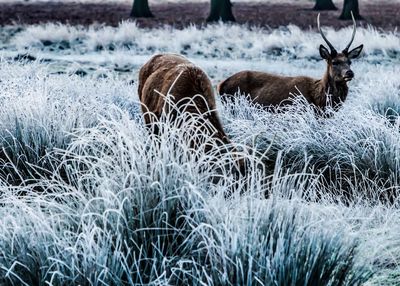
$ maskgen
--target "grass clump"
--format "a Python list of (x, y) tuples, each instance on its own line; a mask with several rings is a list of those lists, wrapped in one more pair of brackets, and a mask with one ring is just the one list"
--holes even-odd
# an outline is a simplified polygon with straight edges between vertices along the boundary
[[(99, 123), (93, 127), (80, 129), (74, 133), (72, 142), (66, 151), (59, 151), (65, 160), (60, 164), (67, 164), (73, 184), (67, 184), (55, 174), (53, 180), (43, 180), (39, 183), (50, 192), (46, 195), (36, 195), (28, 186), (24, 197), (12, 197), (10, 192), (4, 192), (1, 201), (4, 218), (1, 222), (9, 227), (0, 240), (3, 250), (0, 260), (3, 283), (86, 285), (101, 283), (108, 285), (174, 284), (207, 285), (265, 285), (312, 285), (316, 280), (324, 281), (331, 285), (353, 285), (366, 280), (370, 275), (369, 268), (359, 262), (358, 242), (345, 234), (318, 226), (311, 210), (297, 200), (290, 202), (282, 199), (262, 201), (263, 186), (259, 184), (262, 174), (255, 167), (251, 170), (252, 176), (240, 178), (244, 191), (242, 195), (234, 194), (228, 201), (224, 197), (224, 190), (229, 190), (234, 181), (233, 176), (225, 175), (215, 185), (211, 180), (220, 164), (211, 155), (203, 154), (203, 160), (197, 160), (187, 143), (185, 132), (192, 129), (164, 122), (164, 131), (156, 141), (138, 120), (133, 119), (125, 112), (116, 110), (112, 115), (99, 119)], [(274, 189), (297, 188), (281, 177)], [(221, 160), (233, 162), (234, 158), (227, 153)]]
[[(301, 100), (288, 107), (282, 107), (279, 113), (270, 113), (257, 106), (247, 102), (242, 97), (227, 105), (225, 111), (231, 123), (227, 123), (231, 134), (243, 143), (252, 144), (261, 152), (266, 152), (266, 158), (265, 162), (268, 167), (267, 173), (273, 174), (279, 157), (281, 164), (278, 168), (283, 168), (283, 173), (288, 172), (293, 174), (305, 172), (320, 176), (321, 183), (325, 185), (326, 193), (334, 194), (347, 200), (351, 198), (363, 196), (368, 199), (375, 200), (395, 201), (399, 191), (400, 174), (399, 169), (400, 163), (399, 132), (383, 117), (370, 111), (346, 106), (328, 118), (322, 118), (316, 115), (312, 107)], [(249, 130), (244, 134), (242, 130)]]

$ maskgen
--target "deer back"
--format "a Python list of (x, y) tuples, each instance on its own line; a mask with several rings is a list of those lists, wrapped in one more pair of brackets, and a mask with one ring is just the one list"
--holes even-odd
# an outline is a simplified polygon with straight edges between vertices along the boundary
[[(170, 105), (165, 103), (165, 95), (169, 97), (179, 110), (180, 107), (184, 108), (184, 111), (189, 113), (203, 115), (215, 129), (212, 133), (224, 143), (230, 143), (223, 129), (216, 111), (216, 104), (212, 85), (207, 75), (199, 68), (182, 56), (171, 54), (155, 55), (140, 69), (138, 91), (140, 100), (142, 104), (142, 110), (145, 114), (144, 118), (146, 124), (150, 124), (153, 120), (149, 113), (153, 113), (158, 120), (161, 116), (162, 112), (171, 113), (177, 113), (176, 109), (170, 108)], [(192, 104), (187, 105), (188, 101)]]
[(315, 80), (311, 78), (302, 76), (298, 77), (286, 77), (262, 72), (252, 71), (241, 71), (228, 78), (219, 85), (218, 90), (219, 94), (225, 99), (234, 95), (239, 92), (249, 97), (251, 101), (267, 107), (274, 107), (279, 105), (290, 104), (294, 96), (301, 93), (310, 103), (317, 104), (316, 99)]

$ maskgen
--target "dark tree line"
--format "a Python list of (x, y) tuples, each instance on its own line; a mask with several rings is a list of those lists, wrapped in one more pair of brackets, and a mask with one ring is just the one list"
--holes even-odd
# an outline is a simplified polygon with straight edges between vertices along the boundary
[[(219, 21), (227, 22), (229, 21), (234, 22), (235, 18), (232, 11), (232, 4), (230, 0), (211, 0), (210, 12), (207, 20), (208, 22)], [(339, 18), (343, 20), (347, 20), (351, 19), (351, 12), (353, 12), (354, 17), (357, 19), (362, 19), (362, 18), (359, 12), (359, 7), (358, 0), (344, 0), (342, 12)], [(153, 17), (149, 7), (148, 0), (134, 0), (132, 9), (131, 13), (131, 17)], [(337, 10), (337, 9), (332, 0), (316, 0), (316, 3), (313, 9), (316, 10)]]
[(333, 0), (316, 0), (316, 3), (313, 9), (316, 10), (320, 11), (323, 10), (338, 10), (332, 1)]
[(359, 20), (363, 19), (359, 12), (359, 7), (358, 0), (345, 0), (343, 6), (342, 12), (339, 18), (340, 19), (344, 20), (348, 20), (351, 19), (351, 12), (353, 12), (354, 18)]
[[(210, 13), (207, 19), (208, 22), (217, 21), (222, 20), (220, 21), (226, 22), (230, 21), (232, 22), (236, 21), (232, 11), (232, 5), (230, 0), (211, 0), (211, 4)], [(148, 0), (134, 0), (130, 16), (132, 17), (138, 18), (143, 17), (154, 17), (149, 7)]]
[(234, 22), (235, 18), (232, 12), (232, 5), (230, 1), (231, 0), (211, 0), (211, 4), (210, 13), (207, 19), (208, 22), (218, 21), (220, 20), (224, 22), (228, 22), (229, 21)]
[(133, 17), (139, 18), (142, 17), (153, 17), (153, 15), (150, 10), (148, 2), (148, 0), (134, 0), (133, 3), (133, 5), (130, 16)]
[[(340, 19), (344, 20), (348, 20), (352, 19), (351, 14), (352, 11), (355, 18), (356, 19), (362, 19), (362, 18), (359, 12), (359, 7), (358, 0), (345, 0), (343, 6), (342, 12), (339, 18)], [(316, 0), (316, 3), (313, 9), (318, 11), (323, 10), (337, 10), (337, 9), (332, 0)]]

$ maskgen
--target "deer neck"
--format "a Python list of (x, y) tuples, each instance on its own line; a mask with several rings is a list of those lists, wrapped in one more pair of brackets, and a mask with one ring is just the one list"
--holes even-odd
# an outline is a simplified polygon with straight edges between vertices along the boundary
[(340, 104), (346, 100), (348, 92), (348, 87), (346, 81), (336, 81), (330, 76), (328, 70), (321, 80), (317, 81), (318, 86), (317, 89), (317, 96), (319, 99), (320, 107), (325, 107), (330, 104), (334, 109), (341, 105)]

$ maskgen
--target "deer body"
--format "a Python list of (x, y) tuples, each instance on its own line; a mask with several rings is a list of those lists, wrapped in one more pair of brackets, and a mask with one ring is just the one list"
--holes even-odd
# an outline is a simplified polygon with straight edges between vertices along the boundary
[(199, 68), (182, 56), (173, 54), (160, 54), (154, 56), (140, 69), (138, 90), (139, 98), (142, 104), (142, 110), (144, 114), (145, 123), (148, 125), (154, 122), (154, 118), (159, 119), (163, 112), (169, 113), (170, 112), (176, 113), (176, 110), (172, 110), (169, 104), (165, 102), (165, 96), (172, 95), (171, 100), (179, 107), (184, 105), (191, 100), (196, 104), (185, 107), (185, 112), (196, 114), (203, 114), (215, 129), (213, 135), (225, 144), (230, 142), (224, 131), (216, 110), (216, 104), (212, 85), (207, 75)]
[[(140, 70), (138, 92), (144, 115), (145, 124), (150, 125), (161, 117), (163, 112), (176, 116), (179, 111), (202, 116), (210, 124), (200, 124), (202, 127), (202, 134), (209, 134), (217, 145), (228, 145), (228, 149), (217, 150), (218, 152), (235, 151), (235, 147), (229, 146), (230, 141), (223, 128), (216, 110), (216, 102), (212, 85), (207, 75), (202, 70), (180, 55), (170, 54), (160, 54), (152, 57)], [(236, 158), (236, 166), (231, 170), (235, 174), (244, 174), (246, 169), (246, 164), (243, 158)], [(175, 105), (173, 109), (166, 101), (165, 96), (171, 96), (172, 103)], [(190, 145), (194, 148), (198, 148), (196, 139), (190, 138)], [(214, 147), (212, 146), (205, 146), (205, 152), (211, 151)], [(155, 133), (158, 133), (158, 129), (154, 128)]]
[(322, 37), (326, 42), (330, 49), (330, 51), (321, 44), (319, 50), (321, 56), (327, 63), (327, 69), (324, 75), (321, 79), (315, 79), (305, 76), (289, 77), (254, 71), (243, 71), (235, 74), (219, 84), (218, 89), (219, 94), (224, 98), (233, 96), (237, 92), (244, 93), (249, 96), (252, 101), (267, 107), (275, 107), (281, 105), (286, 105), (292, 102), (293, 97), (301, 93), (309, 103), (323, 110), (329, 102), (335, 110), (347, 99), (348, 90), (347, 82), (353, 79), (354, 73), (350, 68), (351, 62), (350, 60), (358, 57), (363, 49), (363, 44), (349, 52), (348, 50), (354, 38), (356, 29), (355, 21), (353, 17), (353, 33), (351, 41), (341, 53), (337, 52), (331, 43), (327, 40), (320, 27), (319, 18), (318, 14), (318, 28)]
[(328, 103), (327, 94), (331, 94), (330, 101), (334, 107), (338, 107), (346, 99), (348, 91), (347, 83), (336, 82), (331, 78), (327, 72), (322, 79), (315, 79), (303, 76), (295, 77), (286, 77), (262, 72), (250, 71), (242, 71), (230, 77), (219, 85), (218, 91), (223, 96), (227, 96), (235, 94), (239, 89), (241, 93), (249, 96), (252, 101), (267, 107), (275, 107), (281, 105), (287, 105), (292, 103), (293, 97), (301, 93), (308, 102), (320, 108), (324, 108)]

